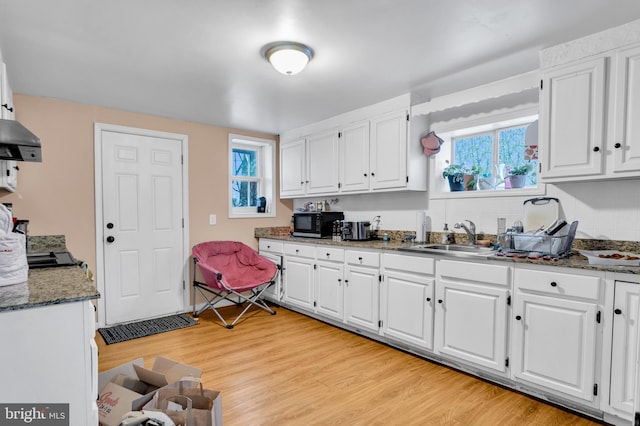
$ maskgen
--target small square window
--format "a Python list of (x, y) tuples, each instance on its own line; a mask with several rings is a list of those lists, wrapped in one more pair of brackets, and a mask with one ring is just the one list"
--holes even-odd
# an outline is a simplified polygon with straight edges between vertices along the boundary
[[(275, 141), (229, 134), (229, 217), (275, 217)], [(263, 196), (267, 203), (263, 212), (258, 213), (258, 207)]]

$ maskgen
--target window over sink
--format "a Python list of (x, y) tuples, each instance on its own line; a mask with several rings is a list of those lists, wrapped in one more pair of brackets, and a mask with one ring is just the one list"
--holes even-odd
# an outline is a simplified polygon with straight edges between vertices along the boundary
[(506, 196), (544, 193), (544, 189), (538, 180), (538, 167), (537, 106), (525, 106), (453, 120), (445, 123), (435, 123), (431, 127), (444, 142), (439, 153), (432, 157), (431, 198), (455, 198)]

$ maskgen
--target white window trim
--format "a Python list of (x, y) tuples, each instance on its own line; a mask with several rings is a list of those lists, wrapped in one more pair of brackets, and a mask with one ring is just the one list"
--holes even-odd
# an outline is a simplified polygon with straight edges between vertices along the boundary
[[(276, 166), (276, 144), (275, 140), (258, 138), (235, 134), (230, 133), (228, 137), (228, 218), (255, 218), (276, 217), (276, 190), (275, 186)], [(243, 147), (260, 148), (258, 171), (260, 183), (260, 187), (265, 189), (262, 193), (257, 196), (264, 196), (267, 200), (266, 213), (258, 213), (255, 207), (237, 208), (233, 208), (232, 193), (232, 183), (233, 179), (232, 172), (232, 152), (235, 147)]]
[(499, 127), (506, 127), (519, 125), (530, 121), (532, 117), (538, 115), (538, 104), (532, 104), (486, 113), (479, 114), (469, 117), (452, 120), (445, 122), (432, 124), (430, 130), (434, 131), (445, 141), (439, 153), (429, 158), (429, 199), (454, 199), (477, 198), (506, 197), (537, 195), (546, 195), (546, 185), (538, 180), (538, 188), (513, 189), (496, 191), (492, 190), (484, 190), (451, 192), (447, 190), (448, 184), (442, 177), (442, 171), (447, 165), (445, 161), (451, 158), (451, 151), (452, 147), (451, 138), (493, 130)]

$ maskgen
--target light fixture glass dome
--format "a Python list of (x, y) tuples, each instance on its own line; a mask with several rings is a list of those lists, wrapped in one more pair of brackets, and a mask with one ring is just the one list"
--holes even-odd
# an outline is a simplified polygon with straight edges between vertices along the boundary
[(308, 46), (294, 42), (277, 42), (269, 46), (265, 52), (265, 56), (275, 69), (285, 75), (293, 75), (302, 71), (313, 56), (313, 52)]

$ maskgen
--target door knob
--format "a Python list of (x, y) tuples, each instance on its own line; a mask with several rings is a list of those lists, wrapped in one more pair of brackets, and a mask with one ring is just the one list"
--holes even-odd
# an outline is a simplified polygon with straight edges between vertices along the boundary
[(109, 243), (113, 243), (115, 240), (116, 239), (112, 236), (108, 236), (106, 239), (107, 242)]
[(107, 223), (106, 225), (107, 229), (112, 229), (114, 226), (114, 224), (112, 223)]
[(593, 148), (594, 153), (595, 152), (599, 152), (600, 151), (600, 147), (596, 146)]
[(621, 148), (621, 143), (615, 143), (614, 147), (617, 148)]
[(518, 315), (514, 318), (519, 321), (520, 319), (521, 321), (521, 316), (519, 315)]
[(615, 309), (614, 312), (615, 314), (619, 315), (623, 312), (619, 309)]

